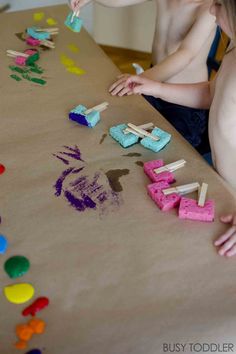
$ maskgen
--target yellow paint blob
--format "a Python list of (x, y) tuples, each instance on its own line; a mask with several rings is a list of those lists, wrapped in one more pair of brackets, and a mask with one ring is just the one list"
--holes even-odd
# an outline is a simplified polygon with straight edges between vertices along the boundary
[(85, 73), (86, 72), (82, 69), (78, 67), (74, 66), (72, 67), (68, 67), (67, 70), (69, 72), (77, 75), (81, 75)]
[(66, 67), (70, 67), (75, 65), (75, 62), (70, 58), (63, 54), (61, 56), (61, 63)]
[(57, 24), (57, 21), (52, 18), (48, 18), (46, 21), (48, 25), (52, 26)]
[(33, 286), (31, 284), (25, 283), (21, 283), (17, 284), (11, 285), (5, 287), (4, 289), (4, 293), (6, 297), (9, 302), (17, 304), (21, 304), (26, 302), (30, 300), (33, 296), (35, 291)]
[(71, 52), (76, 53), (80, 50), (79, 49), (75, 44), (69, 44), (68, 47)]
[(34, 21), (40, 21), (44, 18), (45, 14), (42, 12), (37, 12), (39, 13), (34, 13), (33, 16)]

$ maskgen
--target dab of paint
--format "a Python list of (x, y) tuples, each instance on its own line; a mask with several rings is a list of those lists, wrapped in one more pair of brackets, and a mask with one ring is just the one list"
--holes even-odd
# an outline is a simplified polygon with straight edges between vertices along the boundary
[(31, 81), (38, 84), (43, 85), (47, 84), (46, 83), (46, 81), (42, 79), (36, 78), (31, 78)]
[(71, 52), (76, 53), (80, 50), (79, 49), (75, 44), (69, 44), (68, 47)]
[(66, 70), (69, 72), (77, 75), (81, 75), (85, 74), (85, 71), (82, 69), (78, 67), (74, 66), (75, 67), (68, 67)]
[(10, 75), (11, 78), (17, 81), (21, 81), (22, 80), (18, 75), (14, 74)]
[(143, 167), (144, 166), (144, 162), (142, 161), (136, 161), (135, 164), (141, 167)]
[(31, 350), (24, 354), (42, 354), (42, 351), (38, 349), (33, 349)]
[(6, 252), (8, 245), (7, 239), (2, 235), (0, 235), (0, 254), (4, 254)]
[(120, 177), (124, 176), (125, 175), (129, 174), (130, 171), (127, 169), (118, 169), (114, 170), (110, 170), (105, 173), (108, 179), (110, 186), (114, 192), (121, 192), (123, 189), (121, 184), (119, 181)]
[(25, 32), (21, 32), (19, 33), (15, 33), (16, 37), (20, 40), (25, 42), (27, 36)]
[(102, 144), (104, 140), (107, 136), (106, 132), (105, 134), (103, 134), (99, 143), (100, 144)]
[(19, 341), (14, 345), (16, 349), (21, 349), (19, 350), (23, 349), (26, 349), (27, 345), (27, 342), (22, 340)]
[(21, 74), (26, 72), (27, 70), (24, 69), (17, 66), (9, 66), (9, 68), (13, 71), (17, 72)]
[(75, 66), (75, 62), (70, 58), (63, 54), (62, 53), (60, 60), (61, 58), (61, 63), (66, 67), (73, 67)]
[(46, 323), (42, 320), (37, 318), (33, 318), (35, 319), (31, 319), (28, 323), (28, 326), (32, 329), (33, 333), (37, 334), (41, 334), (44, 333), (46, 325)]
[(9, 277), (14, 279), (22, 276), (27, 273), (30, 267), (30, 263), (28, 259), (26, 257), (22, 256), (13, 256), (6, 261), (4, 265), (4, 268)]
[(46, 21), (49, 26), (52, 26), (57, 24), (57, 21), (56, 20), (52, 18), (48, 18)]
[(12, 303), (19, 304), (25, 303), (26, 302), (30, 300), (33, 296), (35, 291), (33, 286), (31, 284), (25, 283), (21, 283), (17, 284), (11, 285), (5, 287), (4, 290), (4, 294), (8, 301)]
[(130, 153), (122, 155), (122, 156), (129, 157), (137, 157), (142, 156), (142, 154), (134, 152), (135, 153)]
[(34, 64), (34, 65), (30, 67), (30, 71), (38, 74), (41, 74), (45, 71), (43, 69), (36, 64)]
[(27, 324), (18, 324), (16, 327), (16, 334), (19, 339), (26, 342), (30, 340), (31, 339), (33, 334), (34, 334), (34, 330)]
[(26, 316), (30, 315), (35, 316), (36, 313), (42, 310), (48, 306), (49, 304), (49, 299), (46, 297), (41, 297), (37, 299), (33, 302), (33, 303), (22, 311), (22, 315), (25, 316)]
[(5, 171), (5, 166), (1, 164), (0, 165), (0, 175), (4, 173)]
[(38, 22), (42, 20), (44, 18), (45, 14), (42, 12), (36, 12), (38, 13), (34, 13), (33, 16), (34, 21), (38, 21)]

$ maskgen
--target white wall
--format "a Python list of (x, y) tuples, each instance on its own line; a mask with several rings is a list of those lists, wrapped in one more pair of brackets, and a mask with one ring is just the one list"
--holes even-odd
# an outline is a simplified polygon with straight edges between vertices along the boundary
[(107, 45), (114, 46), (147, 52), (151, 52), (151, 49), (154, 32), (156, 14), (155, 1), (148, 1), (148, 2), (134, 6), (130, 6), (123, 8), (109, 8), (95, 3), (94, 16), (94, 38), (98, 43)]
[[(67, 3), (67, 0), (0, 0), (0, 4), (10, 3), (11, 7), (9, 11), (18, 11), (22, 10), (35, 8), (40, 7), (48, 6)], [(89, 3), (81, 12), (81, 17), (83, 18), (85, 27), (92, 35), (93, 33), (93, 5)], [(69, 12), (69, 7), (68, 10)]]

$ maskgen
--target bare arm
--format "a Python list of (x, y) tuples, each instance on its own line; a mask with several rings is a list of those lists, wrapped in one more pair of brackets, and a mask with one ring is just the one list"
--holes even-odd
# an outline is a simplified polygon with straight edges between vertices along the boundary
[(185, 38), (176, 52), (173, 53), (152, 68), (147, 70), (141, 74), (144, 77), (155, 80), (160, 81), (167, 81), (171, 77), (177, 74), (187, 67), (196, 56), (208, 40), (212, 33), (216, 27), (215, 23), (215, 19), (209, 12), (208, 6), (204, 6), (204, 7), (199, 13), (197, 18), (195, 22)]
[(162, 83), (144, 78), (139, 75), (137, 76), (130, 76), (127, 80), (127, 77), (120, 77), (122, 78), (110, 87), (109, 92), (113, 95), (124, 96), (122, 95), (141, 94), (148, 95), (163, 99), (163, 100), (177, 104), (186, 106), (194, 108), (204, 109), (208, 109), (210, 106), (212, 101), (211, 86), (210, 82), (204, 82), (193, 84), (176, 84)]
[[(142, 3), (150, 0), (96, 0), (96, 2), (104, 6), (111, 7), (121, 7), (133, 5)], [(91, 2), (93, 1), (91, 0), (69, 0), (70, 7), (71, 7), (73, 11), (77, 11), (81, 9), (82, 7)]]

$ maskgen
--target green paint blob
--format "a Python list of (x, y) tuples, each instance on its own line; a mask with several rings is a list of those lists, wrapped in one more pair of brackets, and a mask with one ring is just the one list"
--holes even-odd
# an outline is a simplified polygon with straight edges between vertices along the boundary
[(21, 81), (22, 79), (17, 75), (13, 74), (9, 76), (11, 77), (11, 78), (17, 81)]
[(22, 73), (20, 74), (27, 72), (25, 70), (17, 66), (9, 66), (9, 68), (13, 71), (20, 73)]
[(6, 261), (4, 265), (4, 268), (6, 272), (10, 278), (17, 278), (22, 276), (26, 273), (27, 273), (30, 267), (30, 263), (28, 259), (26, 257), (22, 256), (13, 256)]
[(36, 64), (34, 64), (34, 65), (30, 67), (30, 71), (38, 74), (41, 74), (45, 71)]
[(38, 84), (43, 85), (47, 84), (46, 83), (46, 81), (42, 79), (36, 78), (31, 78), (31, 81)]
[(39, 53), (37, 52), (34, 54), (29, 56), (26, 61), (26, 64), (29, 65), (33, 64), (35, 61), (39, 60)]

